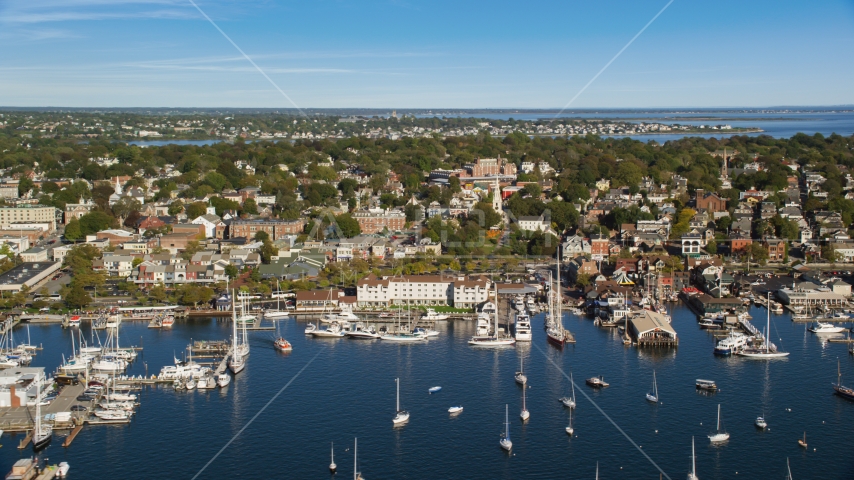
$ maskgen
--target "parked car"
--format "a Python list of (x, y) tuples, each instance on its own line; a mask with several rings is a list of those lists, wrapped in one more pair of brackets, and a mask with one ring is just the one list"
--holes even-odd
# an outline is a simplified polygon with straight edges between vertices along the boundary
[(84, 395), (81, 395), (77, 397), (76, 396), (76, 400), (82, 402), (89, 402), (93, 399), (88, 396)]
[(88, 408), (82, 405), (74, 405), (70, 407), (71, 412), (72, 411), (86, 411), (89, 409)]

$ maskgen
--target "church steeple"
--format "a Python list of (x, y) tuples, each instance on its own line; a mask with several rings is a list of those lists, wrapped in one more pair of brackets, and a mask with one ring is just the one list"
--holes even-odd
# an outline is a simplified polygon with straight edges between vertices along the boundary
[(502, 201), (500, 187), (498, 180), (496, 178), (493, 190), (492, 207), (495, 212), (500, 213), (502, 210)]

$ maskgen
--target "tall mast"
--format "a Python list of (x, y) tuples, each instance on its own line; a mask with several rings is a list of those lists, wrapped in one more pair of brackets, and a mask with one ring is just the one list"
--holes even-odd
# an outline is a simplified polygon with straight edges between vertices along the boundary
[(355, 438), (354, 443), (354, 480), (357, 480), (357, 438)]
[(718, 407), (717, 424), (717, 431), (720, 432), (720, 403)]
[(767, 323), (765, 335), (765, 339), (766, 353), (768, 353), (770, 348), (770, 307), (771, 309), (770, 300), (770, 289), (767, 293)]
[(562, 307), (561, 283), (560, 276), (560, 244), (557, 248), (556, 259), (556, 276), (557, 280), (556, 297), (556, 316), (555, 321), (559, 328), (559, 331), (562, 331), (562, 315), (561, 311)]
[(692, 436), (692, 478), (694, 479), (698, 478), (696, 476), (696, 465), (695, 450), (695, 446), (694, 439)]
[(396, 411), (400, 411), (399, 402), (399, 378), (397, 378), (396, 381), (397, 392), (396, 397)]
[(234, 293), (234, 289), (230, 292), (232, 293), (231, 297), (232, 309), (233, 317), (232, 315), (233, 323), (233, 356), (235, 356), (237, 352), (236, 353), (237, 345), (237, 338), (238, 332), (237, 328), (236, 305), (236, 299)]

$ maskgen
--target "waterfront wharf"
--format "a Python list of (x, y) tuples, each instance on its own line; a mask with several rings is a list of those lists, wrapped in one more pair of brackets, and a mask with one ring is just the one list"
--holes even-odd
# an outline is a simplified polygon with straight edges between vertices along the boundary
[(83, 428), (83, 424), (81, 424), (76, 426), (66, 438), (62, 445), (64, 447), (69, 447), (80, 432)]
[[(35, 407), (18, 406), (16, 407), (0, 407), (0, 429), (9, 432), (25, 432), (33, 430)], [(88, 409), (93, 405), (91, 401), (84, 402), (75, 400), (86, 389), (82, 384), (65, 386), (59, 393), (56, 399), (41, 408), (41, 413), (45, 416), (62, 412), (70, 412), (73, 405), (82, 405)], [(72, 417), (70, 422), (54, 422), (52, 425), (55, 430), (73, 429), (80, 418)]]
[(854, 343), (854, 339), (848, 338), (829, 338), (826, 340), (830, 343), (844, 343), (849, 344)]

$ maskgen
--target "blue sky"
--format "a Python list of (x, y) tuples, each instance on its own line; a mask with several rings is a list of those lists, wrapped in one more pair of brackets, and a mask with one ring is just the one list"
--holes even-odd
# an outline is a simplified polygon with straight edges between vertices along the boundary
[[(299, 107), (454, 108), (561, 108), (667, 4), (668, 0), (528, 2), (487, 1), (337, 0), (285, 1), (259, 0), (197, 0), (197, 5), (217, 23)], [(187, 0), (0, 0), (0, 106), (130, 107), (293, 107)], [(854, 1), (676, 0), (574, 102), (569, 108), (705, 107), (854, 104)]]

